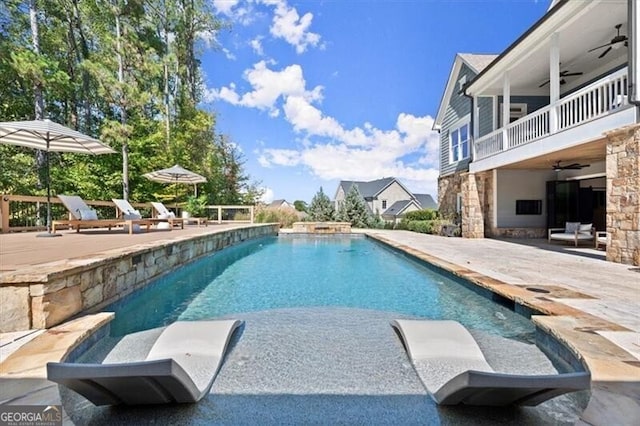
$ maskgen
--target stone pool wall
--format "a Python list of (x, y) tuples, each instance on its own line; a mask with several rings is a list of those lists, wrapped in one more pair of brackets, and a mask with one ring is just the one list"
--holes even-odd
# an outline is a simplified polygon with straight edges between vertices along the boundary
[(105, 252), (83, 258), (41, 265), (1, 276), (0, 285), (0, 332), (48, 328), (61, 323), (78, 313), (96, 311), (136, 290), (145, 286), (155, 279), (189, 262), (242, 241), (277, 234), (278, 224), (267, 224), (186, 237), (182, 239), (159, 241)]

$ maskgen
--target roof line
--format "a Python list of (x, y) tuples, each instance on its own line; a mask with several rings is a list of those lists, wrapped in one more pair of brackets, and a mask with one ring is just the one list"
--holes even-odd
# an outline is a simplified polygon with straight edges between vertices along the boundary
[(533, 32), (548, 20), (563, 6), (571, 0), (559, 0), (557, 4), (552, 8), (548, 10), (545, 14), (506, 49), (500, 54), (472, 80), (470, 82), (466, 83), (463, 89), (466, 93), (466, 89), (471, 86), (474, 82), (478, 80), (501, 61), (503, 57), (504, 57), (513, 50)]

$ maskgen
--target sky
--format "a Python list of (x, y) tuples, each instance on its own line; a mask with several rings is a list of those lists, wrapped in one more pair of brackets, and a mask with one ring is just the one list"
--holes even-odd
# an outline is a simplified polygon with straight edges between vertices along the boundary
[(263, 202), (279, 199), (310, 201), (320, 188), (333, 200), (340, 180), (366, 181), (395, 176), (413, 193), (427, 193), (437, 197), (439, 135), (432, 127), (456, 53), (497, 54), (504, 50), (545, 13), (551, 0), (226, 0), (211, 0), (217, 16), (229, 24), (229, 28), (219, 32), (203, 47), (201, 59), (206, 90), (202, 106), (216, 114), (218, 132), (229, 136), (243, 154), (245, 171), (264, 189)]

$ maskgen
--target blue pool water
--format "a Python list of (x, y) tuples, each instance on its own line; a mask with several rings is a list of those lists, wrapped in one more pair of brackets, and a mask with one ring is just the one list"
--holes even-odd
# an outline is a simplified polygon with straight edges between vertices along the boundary
[(360, 237), (327, 237), (281, 236), (249, 241), (223, 250), (186, 266), (105, 309), (116, 312), (116, 318), (111, 327), (113, 335), (117, 336), (165, 325), (178, 320), (196, 320), (272, 309), (310, 307), (344, 307), (392, 312), (402, 316), (456, 320), (471, 328), (483, 330), (506, 337), (532, 342), (534, 329), (530, 321), (506, 308), (490, 301), (440, 273), (376, 242)]

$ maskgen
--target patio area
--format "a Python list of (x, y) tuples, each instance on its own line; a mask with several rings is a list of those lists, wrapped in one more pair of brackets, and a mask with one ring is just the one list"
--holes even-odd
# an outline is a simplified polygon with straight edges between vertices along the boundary
[[(603, 252), (586, 246), (575, 248), (556, 243), (549, 244), (544, 240), (508, 240), (448, 238), (403, 231), (365, 230), (368, 235), (411, 255), (427, 261), (492, 291), (549, 312), (548, 316), (541, 317), (539, 326), (554, 330), (597, 367), (592, 370), (593, 385), (592, 398), (582, 417), (586, 421), (596, 424), (612, 423), (621, 424), (640, 415), (640, 271), (632, 266), (606, 262)], [(133, 235), (101, 231), (65, 232), (61, 238), (41, 239), (30, 233), (0, 235), (0, 282), (3, 275), (51, 262), (59, 263), (116, 249), (167, 243), (171, 240), (249, 226), (245, 224), (228, 224), (199, 228), (191, 225), (184, 230), (158, 231)], [(11, 392), (3, 391), (1, 400), (13, 403), (57, 403), (57, 388), (44, 380), (30, 379), (29, 383), (13, 386)], [(3, 335), (2, 352), (7, 355), (7, 338), (16, 336)], [(545, 293), (532, 293), (528, 288), (543, 289)]]

